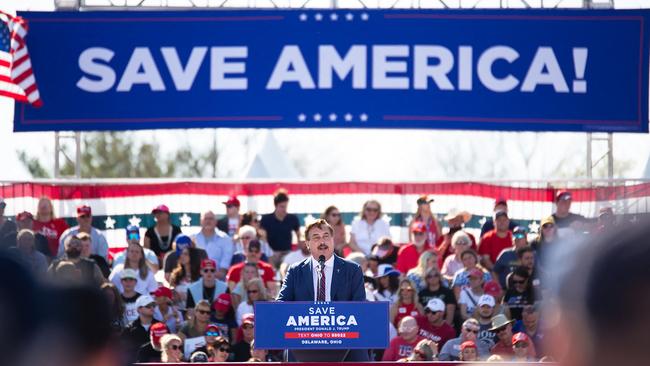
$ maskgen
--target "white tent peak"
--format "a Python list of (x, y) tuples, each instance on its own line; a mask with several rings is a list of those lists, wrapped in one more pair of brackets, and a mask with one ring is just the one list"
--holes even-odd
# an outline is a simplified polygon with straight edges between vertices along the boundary
[(288, 158), (285, 152), (282, 151), (275, 137), (271, 131), (268, 131), (263, 142), (248, 166), (245, 171), (244, 178), (277, 178), (281, 179), (294, 178), (301, 178), (301, 176)]

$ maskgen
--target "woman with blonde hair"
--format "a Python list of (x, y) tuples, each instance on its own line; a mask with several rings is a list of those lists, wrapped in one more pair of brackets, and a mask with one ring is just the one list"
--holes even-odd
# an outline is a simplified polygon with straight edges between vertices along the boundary
[(244, 315), (250, 313), (254, 313), (254, 303), (257, 301), (267, 301), (268, 299), (266, 289), (263, 282), (261, 278), (253, 278), (247, 282), (245, 289), (248, 297), (245, 302), (241, 302), (237, 308), (236, 315), (236, 320), (238, 325), (241, 326)]
[(397, 327), (401, 319), (407, 316), (417, 317), (424, 314), (424, 309), (420, 303), (417, 292), (416, 293), (414, 283), (408, 279), (401, 279), (399, 286), (397, 301), (390, 307), (389, 315), (391, 323)]
[(413, 234), (413, 228), (416, 223), (420, 222), (424, 224), (426, 228), (427, 243), (432, 246), (436, 244), (437, 239), (441, 237), (441, 225), (431, 211), (430, 203), (435, 200), (429, 198), (426, 194), (417, 198), (417, 209), (410, 226), (409, 227), (409, 239), (412, 243), (414, 239)]
[(431, 251), (425, 251), (419, 257), (417, 266), (413, 268), (408, 271), (406, 277), (414, 283), (416, 287), (416, 291), (419, 292), (423, 290), (427, 286), (425, 278), (427, 272), (431, 269), (435, 267), (437, 269), (438, 258), (436, 253)]
[(32, 230), (36, 233), (40, 233), (47, 239), (49, 252), (48, 258), (53, 258), (57, 256), (60, 244), (59, 240), (62, 234), (68, 227), (67, 223), (62, 219), (55, 216), (52, 202), (49, 197), (43, 196), (38, 201), (36, 216), (34, 218)]
[(209, 324), (211, 312), (211, 304), (206, 300), (204, 299), (195, 304), (194, 311), (194, 315), (184, 323), (178, 332), (178, 334), (182, 339), (200, 337), (205, 336), (207, 328)]
[(160, 341), (162, 353), (161, 354), (161, 363), (178, 363), (183, 362), (183, 341), (178, 335), (174, 334), (166, 334), (162, 336)]
[(348, 247), (347, 243), (345, 225), (340, 212), (336, 206), (330, 205), (332, 206), (327, 207), (320, 217), (321, 219), (326, 220), (329, 225), (333, 228), (334, 232), (334, 249), (337, 255), (342, 257), (346, 257), (348, 253), (344, 253), (344, 249)]
[(123, 293), (123, 289), (120, 276), (121, 271), (128, 268), (135, 270), (138, 276), (135, 291), (141, 294), (149, 294), (153, 292), (158, 288), (158, 284), (155, 279), (154, 274), (148, 266), (146, 261), (143, 247), (136, 243), (131, 242), (127, 248), (127, 252), (124, 263), (116, 265), (109, 276), (109, 280)]
[(383, 236), (390, 236), (390, 225), (382, 217), (381, 204), (376, 200), (367, 200), (364, 204), (358, 219), (356, 219), (352, 222), (350, 234), (350, 239), (349, 246), (355, 251), (360, 251), (367, 255), (370, 254), (371, 247), (375, 243)]

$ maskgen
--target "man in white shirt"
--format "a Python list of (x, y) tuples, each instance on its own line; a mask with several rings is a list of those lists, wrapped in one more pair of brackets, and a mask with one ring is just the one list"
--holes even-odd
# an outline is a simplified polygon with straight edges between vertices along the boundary
[(80, 232), (84, 232), (90, 235), (92, 247), (91, 248), (91, 253), (107, 259), (108, 253), (108, 244), (104, 235), (97, 229), (92, 226), (92, 216), (91, 207), (87, 205), (82, 205), (77, 208), (77, 219), (78, 225), (70, 228), (63, 232), (59, 240), (59, 247), (57, 255), (59, 257), (64, 255), (65, 248), (64, 244), (66, 239), (71, 236), (75, 235)]
[(234, 250), (234, 244), (231, 238), (224, 232), (216, 228), (216, 215), (211, 211), (206, 211), (201, 216), (201, 231), (193, 237), (196, 247), (205, 250), (209, 258), (217, 262), (219, 270), (218, 269), (217, 277), (222, 280), (226, 277), (227, 270), (230, 266)]

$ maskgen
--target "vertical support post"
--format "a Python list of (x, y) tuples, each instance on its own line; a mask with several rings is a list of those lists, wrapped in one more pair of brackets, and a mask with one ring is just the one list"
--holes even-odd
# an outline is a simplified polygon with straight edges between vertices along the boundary
[(614, 166), (613, 145), (613, 133), (609, 132), (607, 137), (608, 149), (607, 157), (608, 163), (608, 177), (611, 181), (614, 177)]
[(77, 179), (81, 178), (80, 170), (81, 166), (81, 132), (76, 131), (78, 132), (75, 132), (75, 142), (76, 146), (75, 153), (75, 176)]
[(60, 175), (60, 148), (59, 133), (57, 130), (54, 134), (55, 142), (55, 147), (54, 168), (54, 177), (59, 179)]
[(586, 162), (586, 177), (591, 180), (593, 176), (592, 171), (593, 164), (592, 163), (592, 133), (588, 131), (587, 136), (587, 141)]

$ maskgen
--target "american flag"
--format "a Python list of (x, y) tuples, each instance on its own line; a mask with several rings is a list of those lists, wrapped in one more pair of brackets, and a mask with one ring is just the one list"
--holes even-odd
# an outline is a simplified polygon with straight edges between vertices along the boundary
[(28, 102), (36, 107), (40, 107), (42, 103), (37, 87), (30, 60), (25, 40), (27, 29), (25, 21), (21, 17), (16, 17), (0, 12), (0, 95), (10, 97), (22, 102)]

